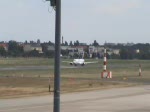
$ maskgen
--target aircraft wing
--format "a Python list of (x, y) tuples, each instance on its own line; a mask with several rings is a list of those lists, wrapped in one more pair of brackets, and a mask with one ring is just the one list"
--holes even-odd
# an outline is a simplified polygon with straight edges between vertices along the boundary
[(67, 63), (73, 63), (70, 61), (61, 61)]
[(73, 65), (73, 62), (71, 61), (63, 61), (61, 62), (67, 63), (71, 65)]
[(85, 64), (96, 63), (98, 63), (98, 61), (94, 61), (90, 62), (85, 62)]

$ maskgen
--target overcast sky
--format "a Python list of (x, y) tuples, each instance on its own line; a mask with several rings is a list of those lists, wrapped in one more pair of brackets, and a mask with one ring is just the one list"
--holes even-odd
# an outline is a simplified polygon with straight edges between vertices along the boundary
[[(71, 40), (74, 41), (79, 40), (79, 42), (91, 43), (95, 40), (101, 44), (105, 42), (120, 43), (125, 43), (129, 42), (138, 43), (150, 43), (150, 0), (62, 0), (62, 35), (66, 41), (70, 42)], [(55, 22), (55, 11), (49, 6), (49, 2), (44, 2), (44, 0), (0, 0), (0, 41), (4, 41), (13, 40), (25, 42), (23, 41), (28, 40), (28, 41), (32, 40), (36, 41), (39, 38), (42, 42), (46, 41), (50, 41), (54, 42)]]

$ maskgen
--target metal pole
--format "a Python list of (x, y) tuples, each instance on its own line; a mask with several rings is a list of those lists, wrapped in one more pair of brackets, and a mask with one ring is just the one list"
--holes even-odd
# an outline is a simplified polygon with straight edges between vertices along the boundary
[(56, 0), (56, 14), (55, 29), (55, 63), (54, 78), (54, 105), (53, 112), (60, 112), (60, 48), (61, 32), (61, 0)]

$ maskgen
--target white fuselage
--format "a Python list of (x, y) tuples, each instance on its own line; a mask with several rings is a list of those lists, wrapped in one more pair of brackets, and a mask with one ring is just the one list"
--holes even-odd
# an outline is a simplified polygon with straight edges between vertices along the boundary
[(74, 62), (69, 64), (76, 65), (84, 65), (85, 64), (85, 60), (83, 59), (75, 59), (72, 61)]

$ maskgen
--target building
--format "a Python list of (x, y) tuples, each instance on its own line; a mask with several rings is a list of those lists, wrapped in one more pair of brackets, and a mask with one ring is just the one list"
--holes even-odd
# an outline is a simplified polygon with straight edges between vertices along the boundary
[(53, 45), (48, 45), (47, 48), (48, 51), (54, 51), (55, 50), (55, 46)]
[(0, 47), (2, 47), (6, 50), (4, 51), (8, 51), (8, 44), (6, 43), (2, 43), (1, 42)]
[(36, 50), (40, 53), (44, 53), (42, 51), (42, 47), (38, 44), (35, 43), (31, 44), (26, 44), (23, 46), (24, 52), (29, 52), (33, 50)]

